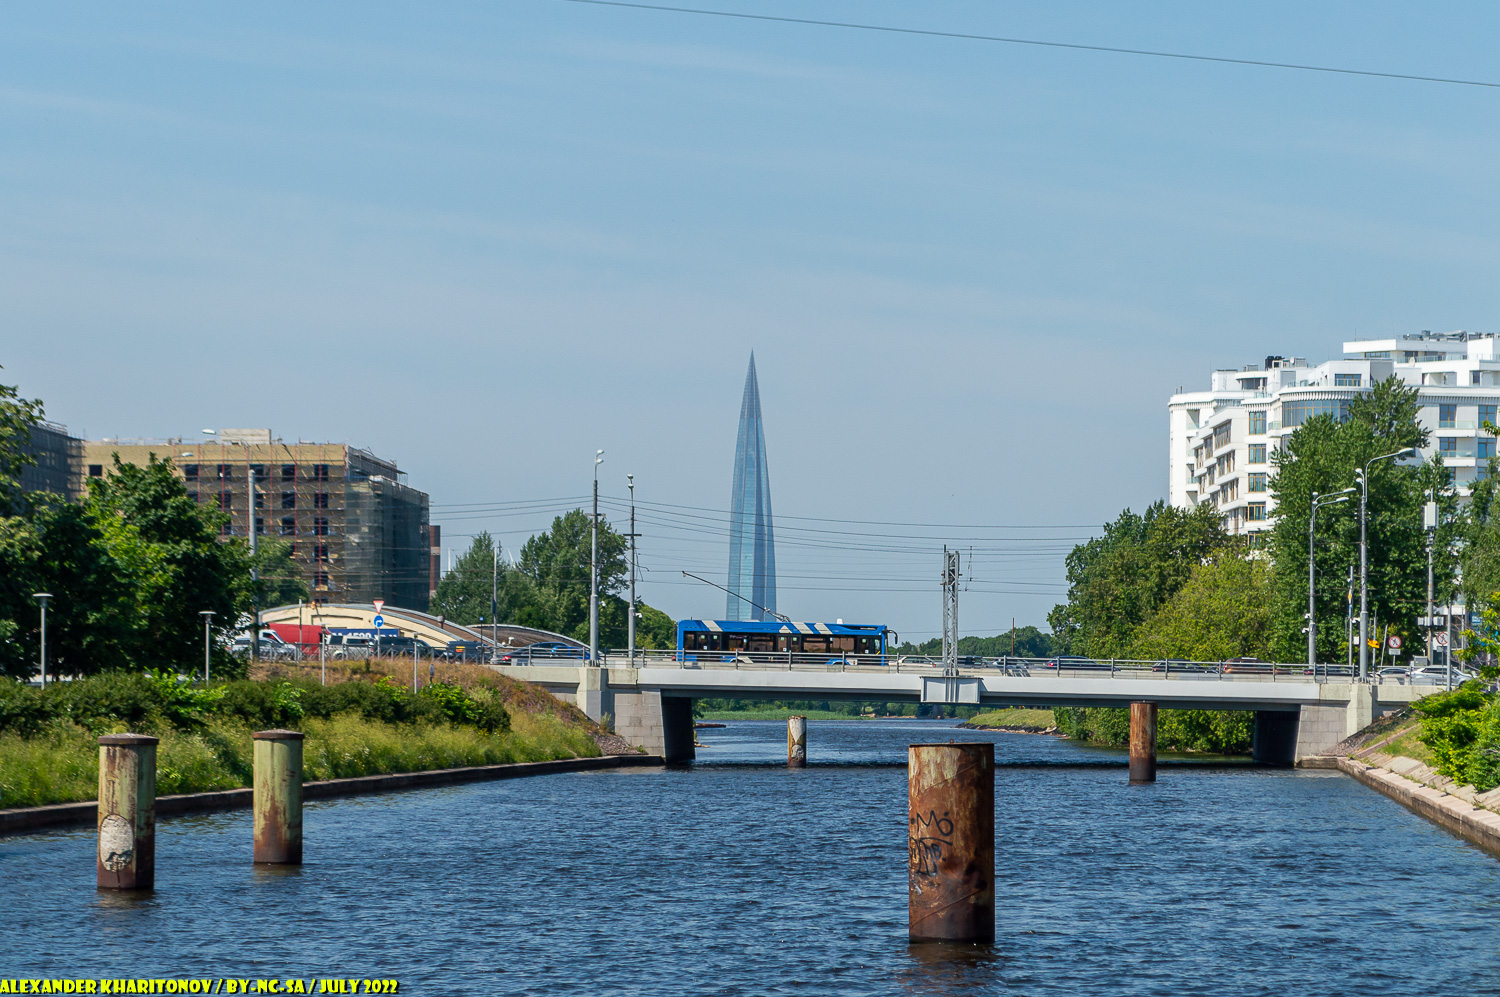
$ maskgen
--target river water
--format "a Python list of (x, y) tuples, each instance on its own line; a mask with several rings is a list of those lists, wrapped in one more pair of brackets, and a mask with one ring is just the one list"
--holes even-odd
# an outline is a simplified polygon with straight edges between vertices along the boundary
[[(1121, 754), (1041, 736), (952, 730), (950, 721), (811, 722), (807, 770), (784, 769), (784, 724), (745, 722), (705, 731), (694, 767), (559, 775), (307, 804), (307, 865), (290, 871), (253, 868), (249, 812), (173, 818), (158, 824), (158, 890), (141, 898), (96, 893), (91, 828), (0, 838), (0, 898), (8, 930), (0, 977), (397, 978), (400, 994), (857, 995), (879, 994), (1332, 995), (1500, 994), (1500, 863), (1339, 773), (1163, 764), (1156, 785), (1128, 787)], [(954, 738), (996, 742), (998, 940), (993, 947), (909, 945), (906, 938), (905, 744)]]

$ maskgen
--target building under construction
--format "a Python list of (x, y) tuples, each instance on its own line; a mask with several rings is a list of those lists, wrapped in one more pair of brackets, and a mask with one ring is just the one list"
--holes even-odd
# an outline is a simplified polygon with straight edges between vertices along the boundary
[(116, 454), (122, 463), (144, 465), (152, 458), (169, 459), (193, 499), (228, 514), (224, 536), (275, 536), (288, 542), (315, 601), (357, 603), (383, 599), (394, 605), (425, 611), (437, 582), (439, 537), (429, 523), (429, 495), (403, 483), (397, 464), (346, 444), (286, 442), (273, 437), (269, 429), (221, 429), (211, 436), (157, 440), (108, 439), (84, 442), (78, 493), (84, 492), (86, 479), (109, 474)]

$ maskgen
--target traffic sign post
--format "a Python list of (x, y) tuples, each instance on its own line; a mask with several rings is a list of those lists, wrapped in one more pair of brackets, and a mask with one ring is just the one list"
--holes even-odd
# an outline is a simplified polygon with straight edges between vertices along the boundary
[(384, 625), (383, 617), (377, 612), (372, 621), (374, 629), (381, 629)]
[(1435, 647), (1440, 648), (1446, 648), (1449, 643), (1449, 638), (1447, 632), (1438, 632), (1433, 635), (1433, 642)]

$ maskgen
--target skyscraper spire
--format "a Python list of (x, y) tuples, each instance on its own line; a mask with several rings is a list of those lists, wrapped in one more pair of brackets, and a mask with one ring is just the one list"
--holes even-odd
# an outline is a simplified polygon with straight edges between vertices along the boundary
[(726, 620), (769, 620), (776, 611), (775, 558), (769, 479), (756, 368), (752, 351), (746, 378), (737, 437), (730, 516), (730, 552)]

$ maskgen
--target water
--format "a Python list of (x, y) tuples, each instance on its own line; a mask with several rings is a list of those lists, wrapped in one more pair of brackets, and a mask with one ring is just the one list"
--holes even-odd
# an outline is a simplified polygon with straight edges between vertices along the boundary
[[(297, 871), (253, 869), (249, 812), (169, 819), (158, 825), (158, 890), (142, 899), (96, 893), (91, 829), (0, 838), (0, 890), (9, 929), (0, 976), (398, 978), (401, 994), (857, 995), (880, 994), (1337, 995), (1500, 994), (1500, 863), (1339, 773), (1163, 765), (1157, 785), (1127, 787), (1120, 755), (1046, 737), (951, 730), (940, 721), (811, 722), (809, 769), (784, 769), (784, 724), (743, 722), (701, 733), (700, 762), (688, 771), (639, 770), (563, 775), (308, 804), (306, 865)], [(998, 942), (992, 947), (908, 945), (906, 937), (905, 744), (954, 738), (996, 741)]]

